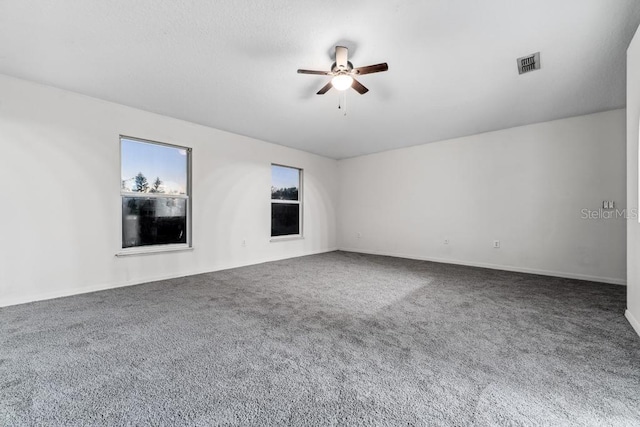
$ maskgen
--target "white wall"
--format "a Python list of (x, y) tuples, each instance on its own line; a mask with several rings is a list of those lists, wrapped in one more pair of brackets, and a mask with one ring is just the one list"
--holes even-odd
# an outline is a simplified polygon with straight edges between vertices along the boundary
[[(603, 200), (614, 200), (618, 209), (625, 208), (625, 110), (600, 113), (526, 126), (344, 160), (340, 161), (339, 245), (341, 249), (578, 278), (623, 284), (626, 278), (625, 228), (624, 219), (583, 220), (581, 209), (600, 209)], [(501, 240), (501, 249), (491, 248), (494, 240)]]
[[(336, 246), (335, 202), (337, 197), (337, 162), (323, 157), (56, 89), (0, 75), (0, 184), (2, 188), (0, 262), (0, 306), (124, 285), (333, 250)], [(115, 256), (121, 245), (119, 134), (193, 147), (193, 251), (122, 257)], [(270, 162), (304, 168), (304, 240), (270, 243)], [(248, 246), (240, 245), (245, 238)]]
[[(640, 32), (636, 32), (627, 52), (627, 197), (629, 209), (639, 209), (638, 194), (639, 188), (638, 183), (639, 177), (638, 172), (640, 109)], [(640, 333), (640, 224), (637, 218), (630, 218), (627, 222), (627, 275), (628, 279), (627, 290), (627, 307), (626, 316), (639, 335)]]

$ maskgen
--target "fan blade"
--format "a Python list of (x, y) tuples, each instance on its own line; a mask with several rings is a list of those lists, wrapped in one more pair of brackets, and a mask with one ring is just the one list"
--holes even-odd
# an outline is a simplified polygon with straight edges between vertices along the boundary
[(329, 72), (323, 71), (307, 70), (303, 69), (299, 69), (298, 68), (297, 73), (304, 74), (323, 75), (329, 75)]
[(368, 92), (369, 91), (368, 88), (367, 88), (355, 79), (353, 79), (352, 88), (362, 95)]
[(317, 95), (322, 95), (324, 94), (332, 88), (332, 84), (331, 81), (328, 83), (317, 92)]
[(348, 64), (348, 50), (346, 47), (340, 46), (336, 46), (336, 63), (337, 67), (342, 68), (347, 68)]
[(388, 69), (388, 64), (386, 63), (381, 63), (379, 64), (373, 65), (355, 68), (353, 71), (357, 74), (359, 75), (368, 74), (387, 71)]

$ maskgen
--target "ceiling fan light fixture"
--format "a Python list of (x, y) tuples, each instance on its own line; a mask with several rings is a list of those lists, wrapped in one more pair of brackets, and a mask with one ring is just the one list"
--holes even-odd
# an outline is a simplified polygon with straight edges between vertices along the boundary
[(333, 77), (331, 81), (332, 86), (338, 91), (342, 91), (346, 90), (351, 87), (353, 83), (353, 79), (350, 75), (344, 74), (340, 74)]
[(348, 61), (348, 48), (341, 46), (336, 46), (336, 61), (332, 66), (330, 71), (322, 71), (302, 69), (296, 70), (300, 74), (304, 74), (332, 76), (332, 79), (321, 88), (316, 94), (323, 95), (333, 88), (339, 91), (345, 91), (350, 88), (352, 88), (361, 95), (363, 95), (368, 92), (367, 88), (354, 78), (354, 76), (383, 72), (388, 70), (388, 63), (381, 63), (362, 67), (354, 68), (351, 62)]

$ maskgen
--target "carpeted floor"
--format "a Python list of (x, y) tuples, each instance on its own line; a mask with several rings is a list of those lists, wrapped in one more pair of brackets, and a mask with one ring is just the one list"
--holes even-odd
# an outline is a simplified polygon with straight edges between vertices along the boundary
[(624, 319), (625, 287), (360, 254), (336, 252), (0, 309), (0, 425), (362, 425), (568, 425), (619, 426), (640, 425), (640, 339)]

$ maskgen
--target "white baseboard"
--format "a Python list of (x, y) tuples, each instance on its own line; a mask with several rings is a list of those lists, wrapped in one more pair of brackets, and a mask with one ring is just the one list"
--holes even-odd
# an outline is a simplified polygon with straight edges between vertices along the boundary
[(52, 299), (88, 293), (129, 286), (133, 286), (156, 281), (172, 279), (225, 270), (287, 259), (295, 258), (329, 252), (338, 251), (337, 247), (324, 250), (312, 251), (299, 255), (289, 257), (277, 258), (264, 258), (245, 263), (240, 263), (216, 266), (212, 268), (203, 269), (198, 271), (178, 272), (173, 274), (140, 278), (117, 283), (101, 284), (82, 288), (66, 289), (9, 299), (3, 299), (0, 303), (0, 308), (32, 302)]
[(631, 313), (628, 309), (625, 312), (625, 316), (633, 328), (640, 337), (640, 323)]
[(585, 275), (580, 274), (552, 271), (534, 269), (528, 268), (494, 264), (473, 262), (443, 258), (428, 257), (382, 251), (367, 250), (352, 248), (339, 248), (340, 251), (379, 255), (418, 260), (449, 264), (460, 265), (515, 272), (565, 278), (619, 285), (626, 285), (626, 280), (622, 279)]
[(77, 295), (130, 286), (151, 282), (193, 275), (198, 273), (184, 273), (182, 274), (166, 275), (149, 277), (139, 280), (131, 280), (123, 282), (107, 284), (102, 284), (79, 288), (57, 290), (49, 292), (30, 295), (9, 299), (3, 299), (0, 303), (0, 308), (5, 307), (33, 302), (53, 299), (70, 296)]

